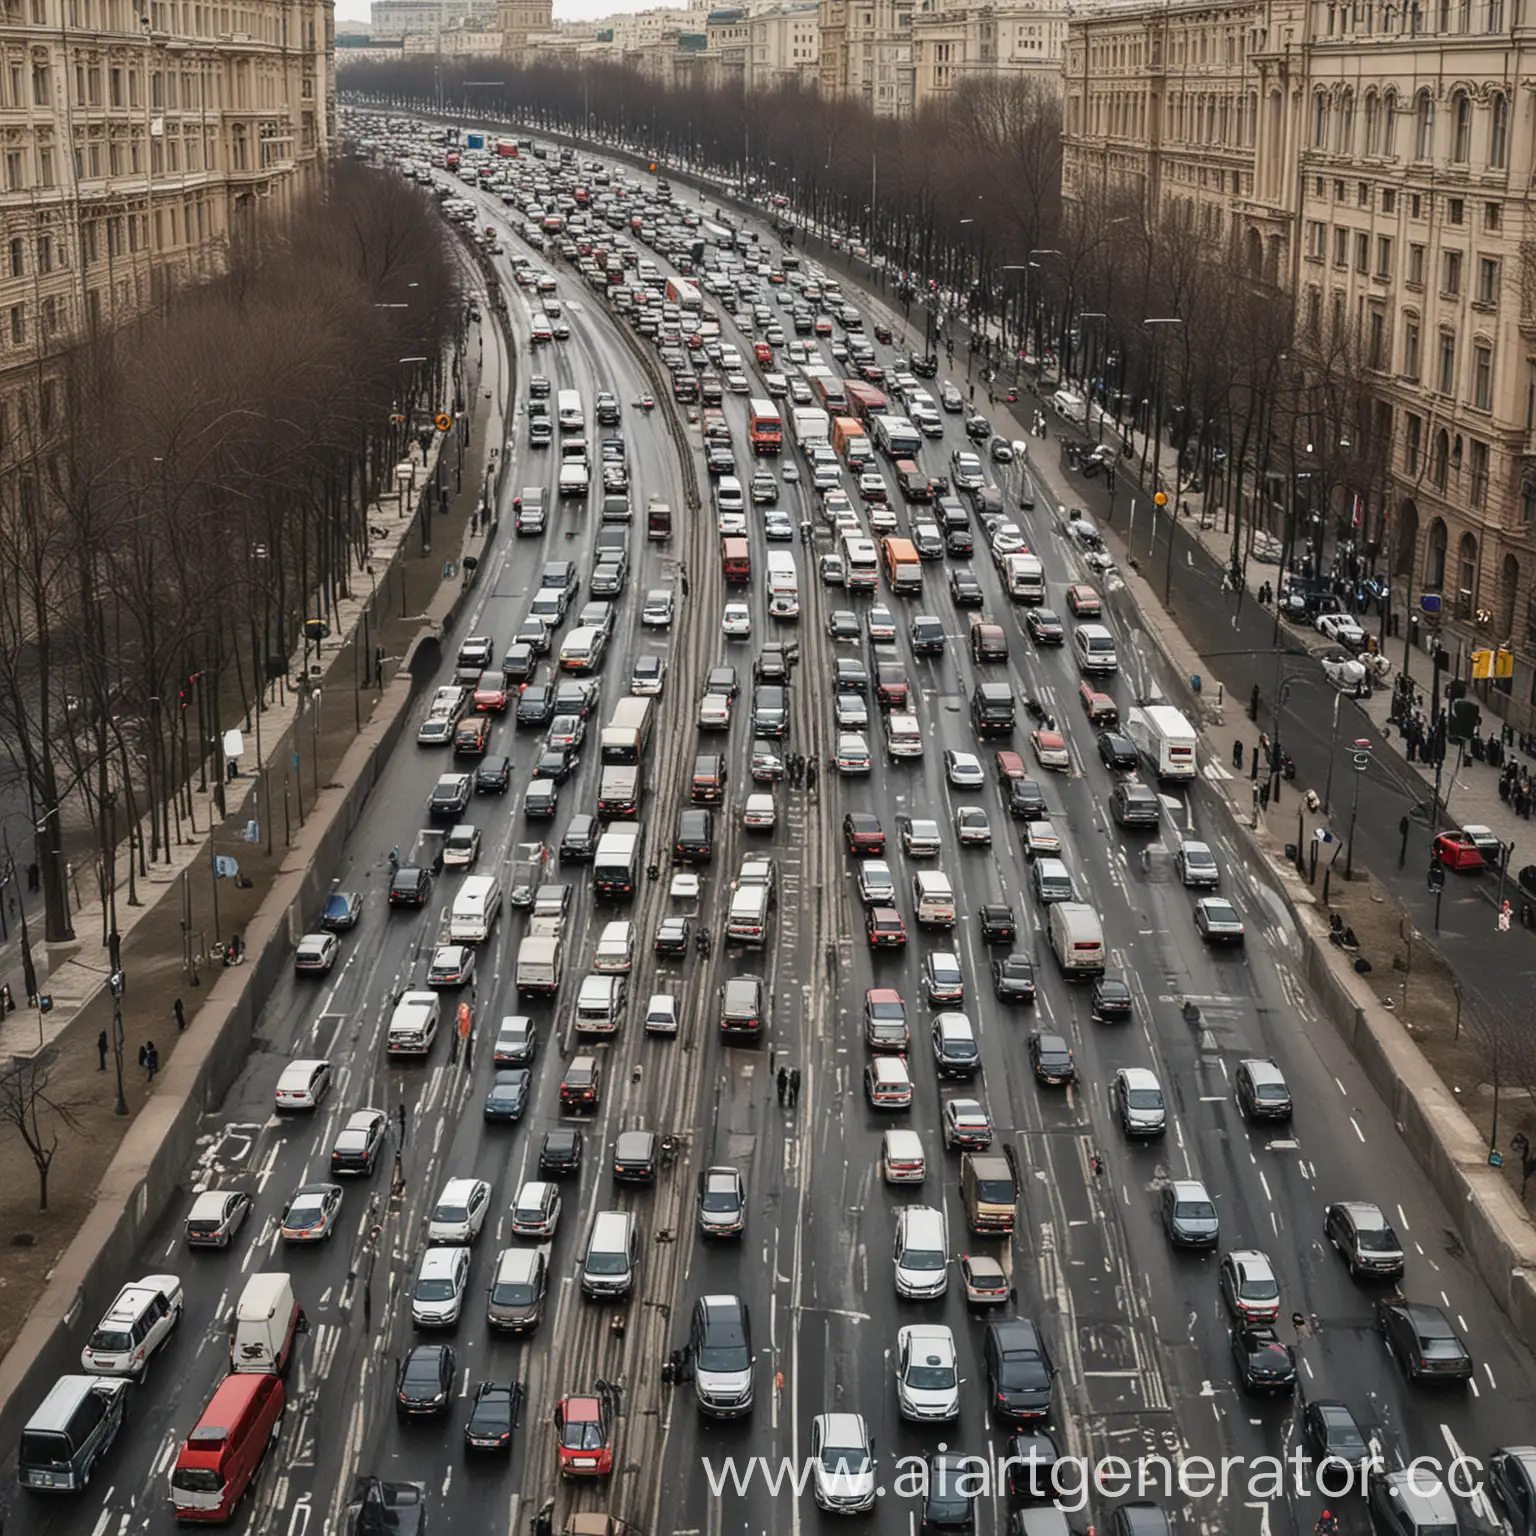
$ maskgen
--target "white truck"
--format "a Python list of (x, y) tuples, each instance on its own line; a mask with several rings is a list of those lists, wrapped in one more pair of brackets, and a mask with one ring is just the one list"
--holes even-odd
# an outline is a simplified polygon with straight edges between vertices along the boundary
[(1014, 602), (1035, 605), (1044, 603), (1046, 595), (1044, 570), (1041, 560), (1035, 555), (1017, 552), (1003, 556), (1002, 573), (1010, 597)]
[(827, 411), (810, 407), (795, 407), (791, 414), (791, 425), (795, 441), (802, 453), (808, 456), (811, 448), (817, 444), (830, 445), (831, 431), (831, 419)]
[(285, 1272), (260, 1272), (249, 1277), (236, 1304), (233, 1327), (229, 1342), (229, 1364), (232, 1373), (281, 1373), (286, 1370), (297, 1334), (305, 1329), (304, 1315), (296, 1299), (290, 1275)]
[(553, 926), (556, 932), (531, 932), (520, 942), (515, 967), (515, 985), (519, 995), (551, 995), (559, 990), (563, 967), (563, 943), (558, 931), (558, 920), (538, 919), (535, 927)]
[(872, 418), (873, 436), (878, 447), (890, 460), (910, 459), (915, 461), (921, 450), (923, 441), (920, 431), (907, 418), (893, 415), (877, 415)]
[(1146, 765), (1160, 781), (1191, 781), (1197, 774), (1197, 732), (1180, 711), (1166, 704), (1151, 704), (1130, 709), (1125, 729)]

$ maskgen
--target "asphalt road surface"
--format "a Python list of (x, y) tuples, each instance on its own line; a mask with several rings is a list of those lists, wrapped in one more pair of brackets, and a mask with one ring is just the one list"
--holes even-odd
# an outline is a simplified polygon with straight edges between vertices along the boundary
[[(187, 1290), (187, 1319), (134, 1398), (127, 1431), (90, 1490), (72, 1501), (28, 1500), (21, 1528), (40, 1536), (110, 1536), (170, 1525), (166, 1479), (178, 1447), (224, 1371), (228, 1312), (247, 1274), (288, 1268), (309, 1316), (281, 1442), (233, 1528), (266, 1536), (332, 1532), (356, 1473), (423, 1484), (433, 1531), (522, 1532), (537, 1508), (611, 1510), (649, 1536), (720, 1536), (834, 1526), (806, 1495), (770, 1491), (748, 1460), (804, 1457), (814, 1414), (860, 1411), (874, 1430), (883, 1496), (865, 1524), (883, 1533), (916, 1532), (919, 1506), (899, 1489), (900, 1461), (938, 1448), (1002, 1458), (1008, 1430), (989, 1413), (981, 1336), (955, 1274), (942, 1301), (901, 1304), (891, 1282), (896, 1207), (918, 1200), (947, 1210), (951, 1253), (991, 1252), (1009, 1268), (1020, 1313), (1041, 1323), (1060, 1370), (1050, 1428), (1062, 1451), (1080, 1457), (1237, 1458), (1225, 1498), (1147, 1492), (1181, 1513), (1179, 1528), (1234, 1536), (1311, 1530), (1321, 1499), (1246, 1482), (1258, 1459), (1292, 1454), (1303, 1400), (1344, 1399), (1392, 1464), (1529, 1439), (1536, 1380), (1381, 1104), (1298, 979), (1299, 946), (1282, 905), (1229, 840), (1204, 782), (1166, 798), (1156, 834), (1123, 834), (1106, 814), (1113, 779), (1098, 760), (1069, 651), (1035, 649), (984, 556), (973, 563), (1011, 646), (1008, 662), (977, 671), (939, 565), (928, 565), (922, 599), (891, 599), (925, 734), (924, 757), (892, 767), (877, 746), (867, 778), (823, 773), (819, 798), (779, 785), (777, 831), (748, 835), (737, 815), (749, 782), (747, 720), (729, 730), (730, 790), (698, 914), (721, 939), (730, 879), (746, 851), (772, 850), (781, 883), (770, 948), (656, 962), (649, 938), (674, 903), (665, 880), (643, 884), (629, 913), (640, 929), (629, 1022), (611, 1046), (580, 1183), (567, 1184), (544, 1322), (522, 1343), (490, 1332), (482, 1305), (513, 1197), (558, 1109), (573, 994), (607, 910), (594, 911), (585, 865), (558, 870), (574, 887), (572, 959), (557, 1007), (519, 1006), (510, 971), (525, 918), (509, 911), (480, 955), (473, 1069), (448, 1063), (446, 1038), (426, 1066), (386, 1065), (381, 1037), (394, 994), (420, 982), (457, 878), (443, 880), (433, 912), (391, 915), (384, 902), (390, 847), (409, 845), (446, 756), (404, 742), (370, 803), (335, 878), (369, 893), (363, 918), (328, 981), (285, 983), (263, 1009), (248, 1069), (209, 1127), (186, 1191), (237, 1182), (256, 1195), (256, 1215), (228, 1253), (189, 1253), (175, 1213), (129, 1273), (179, 1272)], [(727, 642), (718, 623), (725, 595), (708, 515), (655, 545), (634, 525), (630, 580), (592, 731), (607, 719), (635, 653), (657, 649), (670, 659), (641, 820), (653, 858), (669, 840), (699, 739), (691, 718), (707, 667), (728, 660), (744, 675), (763, 636), (799, 641), (788, 748), (825, 758), (833, 749), (831, 666), (872, 647), (832, 642), (828, 611), (869, 604), (819, 584), (800, 545), (802, 615), (797, 626), (771, 622), (760, 583), (749, 589), (754, 638)], [(1102, 913), (1112, 965), (1135, 994), (1129, 1022), (1099, 1025), (1051, 962), (1019, 842), (965, 707), (981, 675), (1040, 701), (1067, 735), (1072, 771), (1041, 777), (1079, 894)], [(395, 1364), (415, 1340), (405, 1299), (435, 1194), (456, 1174), (490, 1180), (494, 1211), (477, 1245), (457, 1349), (458, 1397), (448, 1418), (401, 1425), (391, 1409)], [(1262, 1248), (1282, 1281), (1282, 1317), (1303, 1313), (1298, 1397), (1251, 1401), (1237, 1387), (1214, 1257), (1177, 1254), (1162, 1234), (1158, 1192), (1171, 1177), (1202, 1177), (1221, 1215), (1221, 1248)], [(518, 340), (514, 399), (535, 369), (561, 387), (619, 395), (637, 507), (651, 494), (684, 505), (684, 472), (662, 420), (630, 406), (652, 383), (601, 301), (564, 263), (550, 260), (573, 336), (530, 354), (528, 305), (503, 271)], [(1406, 1291), (1456, 1318), (1479, 1363), (1469, 1388), (1437, 1393), (1406, 1384), (1375, 1331), (1372, 1292), (1355, 1284), (1321, 1235), (1324, 1204), (1347, 1197), (1378, 1202), (1397, 1222), (1409, 1255)], [(329, 1246), (283, 1252), (274, 1225), (291, 1189), (327, 1174), (329, 1145), (351, 1109), (407, 1106), (404, 1203), (388, 1204), (389, 1155), (372, 1181), (348, 1182), (340, 1231)], [(738, 1293), (751, 1307), (758, 1401), (750, 1418), (726, 1426), (700, 1417), (689, 1385), (663, 1386), (660, 1366), (685, 1340), (693, 1300), (706, 1293)], [(951, 1095), (980, 1096), (1024, 1176), (1020, 1220), (1012, 1244), (969, 1237), (939, 1114)], [(543, 558), (588, 559), (596, 518), (555, 502), (544, 538), (500, 540), (463, 631), (506, 639), (522, 619)], [(924, 1431), (899, 1420), (892, 1377), (897, 1328), (918, 1320), (952, 1327), (964, 1380), (959, 1421)], [(974, 1083), (940, 1086), (930, 1054), (919, 961), (933, 947), (959, 953), (985, 1070)], [(872, 959), (840, 823), (846, 810), (872, 810), (883, 823), (911, 937), (905, 951)], [(618, 1389), (615, 1473), (609, 1485), (557, 1485), (551, 1417), (557, 1398), (604, 1381)], [(594, 1211), (634, 1209), (644, 1241), (639, 1287), (622, 1333), (579, 1293), (575, 1272)], [(863, 1095), (862, 994), (874, 984), (901, 989), (913, 1030), (911, 1111), (874, 1112)], [(532, 1110), (515, 1129), (482, 1122), (495, 1020), (532, 1010), (542, 1031)], [(938, 819), (960, 916), (953, 934), (916, 927), (895, 831), (901, 814)], [(770, 982), (774, 1059), (804, 1072), (798, 1105), (778, 1106), (766, 1049), (724, 1048), (714, 1022), (717, 985), (749, 971)], [(1190, 834), (1211, 843), (1248, 930), (1246, 948), (1213, 952), (1198, 938), (1172, 852)], [(1040, 981), (1034, 1010), (995, 1003), (975, 913), (991, 899), (1011, 902)], [(527, 1403), (511, 1461), (467, 1462), (461, 1427), (476, 1382), (523, 1381)], [(499, 722), (492, 749), (514, 752), (513, 793), (474, 802), (488, 870), (531, 836), (518, 805), (537, 735)], [(1235, 1063), (1254, 1054), (1278, 1061), (1297, 1101), (1295, 1125), (1281, 1138), (1247, 1127), (1231, 1097)], [(743, 1169), (750, 1209), (742, 1242), (706, 1248), (693, 1228), (696, 1172), (720, 1161)], [(1117, 1131), (1106, 1088), (1120, 1066), (1152, 1067), (1170, 1103), (1166, 1137), (1132, 1146)], [(640, 1125), (679, 1136), (682, 1150), (652, 1188), (615, 1187), (604, 1164), (616, 1132)], [(284, 1062), (313, 1052), (331, 1056), (340, 1083), (318, 1115), (275, 1119), (271, 1093)], [(1024, 530), (1047, 567), (1051, 607), (1086, 573), (1043, 493)], [(920, 1189), (885, 1186), (878, 1173), (880, 1135), (893, 1124), (921, 1133), (929, 1171)], [(1032, 1027), (1066, 1033), (1077, 1058), (1076, 1088), (1037, 1087), (1025, 1051)], [(1124, 671), (1110, 688), (1124, 709), (1147, 682), (1151, 648), (1110, 595)], [(638, 627), (643, 592), (676, 582), (680, 558), (692, 577), (671, 632)], [(555, 455), (529, 452), (519, 412), (505, 490), (555, 482)], [(684, 1021), (677, 1040), (646, 1038), (637, 1015), (651, 991), (673, 991)], [(995, 835), (990, 850), (961, 850), (950, 821), (955, 804), (984, 803)], [(945, 748), (978, 752), (990, 771), (984, 791), (951, 790), (940, 760)], [(918, 611), (942, 616), (949, 640), (941, 658), (912, 658), (904, 625)], [(590, 741), (549, 837), (595, 798), (598, 752)], [(1482, 1495), (1458, 1502), (1464, 1531), (1504, 1530)], [(950, 415), (922, 457), (935, 470), (965, 441)], [(1124, 1492), (1093, 1489), (1073, 1528), (1103, 1523)], [(995, 1487), (979, 1502), (978, 1531), (1004, 1532), (1009, 1505)], [(780, 495), (798, 524), (810, 498), (802, 481)], [(726, 396), (739, 453), (746, 443), (744, 401)], [(1359, 1499), (1345, 1509), (1346, 1530), (1368, 1529)], [(1029, 753), (1023, 714), (1012, 746)], [(767, 550), (754, 517), (753, 560)]]

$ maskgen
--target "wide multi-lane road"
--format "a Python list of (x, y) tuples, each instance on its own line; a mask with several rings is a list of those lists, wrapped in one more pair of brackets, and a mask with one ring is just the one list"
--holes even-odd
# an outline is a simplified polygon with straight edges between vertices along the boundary
[[(398, 990), (420, 983), (458, 878), (444, 879), (430, 913), (390, 915), (383, 901), (391, 846), (409, 846), (445, 756), (403, 744), (334, 876), (370, 899), (328, 982), (288, 982), (266, 1003), (248, 1070), (215, 1117), (187, 1190), (236, 1183), (254, 1193), (256, 1216), (228, 1254), (188, 1253), (173, 1219), (133, 1271), (180, 1273), (188, 1299), (184, 1331), (135, 1392), (128, 1431), (91, 1489), (74, 1503), (29, 1501), (22, 1528), (53, 1536), (100, 1536), (168, 1523), (166, 1473), (223, 1370), (228, 1312), (248, 1273), (288, 1268), (310, 1319), (282, 1440), (236, 1528), (265, 1536), (332, 1530), (356, 1473), (423, 1484), (434, 1530), (522, 1531), (537, 1508), (609, 1510), (650, 1536), (797, 1531), (832, 1519), (752, 1467), (804, 1457), (816, 1413), (855, 1410), (871, 1423), (884, 1493), (868, 1523), (884, 1533), (916, 1531), (919, 1505), (903, 1493), (901, 1462), (938, 1449), (1002, 1458), (1008, 1431), (988, 1414), (980, 1318), (968, 1315), (957, 1275), (941, 1302), (898, 1303), (891, 1278), (896, 1208), (918, 1200), (947, 1210), (951, 1253), (990, 1252), (1011, 1271), (1018, 1313), (1039, 1321), (1061, 1370), (1050, 1428), (1062, 1451), (1084, 1458), (1234, 1459), (1224, 1497), (1145, 1491), (1181, 1514), (1181, 1528), (1224, 1533), (1308, 1531), (1322, 1505), (1259, 1460), (1292, 1454), (1304, 1400), (1345, 1400), (1392, 1464), (1523, 1440), (1536, 1400), (1536, 1374), (1470, 1270), (1391, 1120), (1299, 981), (1297, 941), (1282, 905), (1229, 834), (1206, 782), (1166, 800), (1156, 834), (1124, 834), (1107, 814), (1112, 778), (1098, 760), (1069, 650), (1036, 650), (984, 555), (972, 562), (1011, 647), (1008, 662), (977, 670), (945, 582), (949, 563), (926, 565), (923, 598), (889, 599), (901, 636), (891, 649), (831, 640), (829, 610), (870, 605), (817, 582), (811, 551), (797, 544), (803, 613), (797, 625), (773, 623), (759, 579), (749, 590), (753, 639), (724, 640), (714, 525), (679, 512), (670, 543), (644, 539), (647, 496), (684, 508), (688, 477), (704, 478), (697, 424), (683, 464), (661, 416), (630, 404), (655, 385), (612, 313), (563, 263), (552, 262), (571, 339), (530, 351), (527, 305), (503, 268), (517, 344), (512, 400), (536, 370), (560, 387), (620, 397), (636, 505), (629, 583), (580, 769), (564, 789), (550, 842), (596, 795), (597, 736), (641, 651), (669, 660), (641, 818), (648, 857), (663, 866), (696, 751), (720, 746), (693, 726), (705, 670), (733, 662), (744, 689), (727, 743), (730, 786), (696, 912), (717, 938), (712, 953), (657, 963), (649, 943), (662, 914), (686, 910), (663, 879), (644, 882), (630, 911), (594, 909), (585, 865), (554, 871), (574, 887), (565, 988), (555, 1008), (517, 1004), (511, 970), (525, 918), (509, 912), (479, 958), (473, 1064), (386, 1065), (381, 1033)], [(483, 1305), (513, 1196), (554, 1126), (574, 993), (603, 922), (630, 915), (640, 929), (627, 1025), (604, 1055), (602, 1107), (584, 1119), (586, 1166), (566, 1190), (543, 1325), (522, 1343), (489, 1331)], [(1111, 962), (1135, 996), (1129, 1022), (1098, 1024), (1051, 963), (1018, 836), (967, 719), (972, 684), (1004, 677), (1055, 716), (1071, 747), (1072, 771), (1041, 776), (1079, 894), (1102, 913)], [(405, 1300), (438, 1189), (459, 1174), (491, 1181), (494, 1211), (474, 1251), (450, 1416), (401, 1425), (392, 1411), (395, 1365), (415, 1341)], [(1406, 1384), (1376, 1336), (1373, 1303), (1321, 1238), (1324, 1204), (1344, 1197), (1378, 1202), (1397, 1222), (1409, 1254), (1405, 1291), (1456, 1318), (1479, 1361), (1470, 1389), (1435, 1394)], [(1274, 1262), (1302, 1379), (1296, 1400), (1250, 1401), (1237, 1389), (1214, 1257), (1170, 1250), (1157, 1211), (1162, 1185), (1182, 1176), (1204, 1179), (1221, 1216), (1221, 1248), (1260, 1247)], [(830, 772), (834, 659), (889, 651), (905, 660), (924, 732), (924, 756), (892, 767), (873, 721), (874, 771), (850, 780)], [(282, 1251), (273, 1226), (291, 1189), (328, 1175), (328, 1148), (350, 1110), (406, 1107), (403, 1199), (389, 1201), (390, 1150), (373, 1182), (349, 1182), (337, 1239), (318, 1251)], [(749, 786), (750, 663), (763, 637), (797, 641), (789, 748), (823, 759), (819, 796), (779, 785), (777, 830), (748, 835), (738, 815)], [(758, 1401), (750, 1418), (727, 1426), (699, 1417), (689, 1385), (665, 1386), (660, 1367), (686, 1340), (692, 1303), (709, 1292), (741, 1295), (751, 1310)], [(1020, 1222), (1010, 1245), (967, 1236), (955, 1157), (942, 1148), (940, 1104), (954, 1094), (982, 1097), (1022, 1173)], [(592, 510), (556, 504), (543, 539), (500, 539), (462, 629), (445, 643), (444, 680), (460, 634), (491, 633), (502, 648), (524, 616), (543, 559), (574, 558), (586, 578), (597, 527)], [(959, 1422), (923, 1432), (899, 1420), (893, 1378), (897, 1329), (916, 1320), (952, 1327), (964, 1380)], [(959, 954), (984, 1068), (974, 1084), (940, 1087), (929, 1050), (920, 960), (933, 947)], [(899, 988), (913, 1029), (914, 1108), (897, 1116), (870, 1110), (863, 1091), (862, 996), (874, 985)], [(616, 1470), (610, 1484), (557, 1487), (551, 1417), (558, 1397), (604, 1382), (617, 1389)], [(885, 827), (910, 943), (872, 959), (840, 823), (847, 810), (873, 811)], [(582, 1301), (575, 1274), (594, 1212), (635, 1210), (643, 1245), (638, 1291), (616, 1332), (610, 1310)], [(1211, 952), (1199, 940), (1172, 856), (1181, 835), (1210, 842), (1249, 934), (1243, 950)], [(496, 1020), (531, 1010), (542, 1032), (531, 1111), (515, 1129), (482, 1122)], [(917, 927), (896, 832), (902, 814), (937, 819), (960, 915), (954, 934)], [(491, 748), (514, 755), (513, 791), (473, 803), (487, 871), (541, 831), (519, 809), (537, 738), (503, 720)], [(985, 901), (1010, 902), (1040, 979), (1034, 1010), (995, 1003), (975, 913)], [(772, 851), (780, 892), (769, 948), (742, 952), (722, 943), (730, 879), (747, 850)], [(475, 1384), (511, 1378), (525, 1385), (525, 1414), (511, 1461), (466, 1461), (461, 1430)], [(1087, 573), (1052, 507), (1066, 499), (1050, 470), (1029, 471), (1038, 510), (1019, 519), (1046, 567), (1052, 607)], [(738, 1165), (748, 1189), (747, 1233), (739, 1244), (703, 1246), (694, 1227), (695, 1175), (716, 1162)], [(1257, 1054), (1279, 1062), (1296, 1098), (1295, 1124), (1281, 1137), (1246, 1126), (1231, 1096), (1235, 1064)], [(773, 999), (770, 1051), (723, 1047), (716, 1026), (717, 986), (744, 972), (764, 975)], [(1170, 1104), (1166, 1137), (1132, 1146), (1116, 1131), (1107, 1084), (1124, 1065), (1154, 1069)], [(616, 1188), (606, 1166), (614, 1135), (640, 1125), (678, 1137), (680, 1152), (651, 1189)], [(283, 1062), (317, 1052), (337, 1064), (338, 1088), (316, 1116), (275, 1120), (271, 1092)], [(1157, 682), (1151, 648), (1115, 592), (1107, 600), (1124, 667), (1111, 689), (1123, 710)], [(886, 1186), (879, 1175), (880, 1134), (894, 1124), (920, 1132), (928, 1163), (921, 1189)], [(1038, 1088), (1025, 1049), (1035, 1027), (1065, 1033), (1076, 1055), (1077, 1087)], [(555, 482), (554, 454), (528, 450), (521, 404), (507, 428), (505, 493)], [(978, 800), (991, 812), (992, 848), (962, 851), (951, 824), (954, 804)], [(651, 991), (673, 991), (684, 1025), (676, 1040), (645, 1037), (639, 1015)], [(941, 762), (945, 748), (978, 752), (990, 772), (983, 791), (950, 789)], [(905, 625), (919, 611), (942, 617), (949, 640), (941, 658), (912, 656)], [(643, 592), (667, 584), (681, 595), (671, 632), (639, 627)], [(832, 548), (803, 481), (781, 485), (781, 505), (817, 527), (815, 554)], [(1099, 1525), (1127, 1491), (1093, 1487), (1073, 1526)], [(922, 457), (937, 472), (966, 440), (952, 415)], [(1008, 1502), (991, 1488), (978, 1508), (981, 1533), (1005, 1531)], [(781, 1108), (772, 1083), (778, 1063), (802, 1070), (799, 1103)], [(1484, 1498), (1459, 1507), (1467, 1531), (1502, 1529)], [(726, 397), (741, 466), (748, 457), (744, 401)], [(759, 570), (768, 549), (754, 515), (751, 552)], [(1023, 714), (1012, 745), (1029, 755)], [(1357, 1499), (1346, 1527), (1367, 1528)]]

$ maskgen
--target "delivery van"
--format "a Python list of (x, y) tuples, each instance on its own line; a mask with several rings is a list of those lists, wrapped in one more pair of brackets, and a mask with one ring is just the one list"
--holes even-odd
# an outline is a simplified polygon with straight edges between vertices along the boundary
[(1054, 955), (1063, 974), (1068, 980), (1093, 979), (1103, 975), (1105, 970), (1105, 948), (1102, 926), (1096, 910), (1084, 903), (1063, 900), (1049, 906), (1048, 938)]
[(387, 1028), (386, 1050), (389, 1057), (424, 1056), (429, 1054), (440, 1024), (441, 1006), (438, 992), (421, 990), (403, 992), (396, 1004)]
[(290, 1275), (285, 1272), (256, 1273), (248, 1279), (237, 1303), (229, 1346), (230, 1370), (236, 1373), (285, 1373), (290, 1362), (296, 1337), (305, 1327), (304, 1317), (296, 1299)]
[(922, 925), (953, 927), (956, 920), (956, 911), (954, 893), (948, 878), (939, 870), (922, 870), (912, 876), (912, 885), (916, 919)]
[(583, 978), (578, 994), (574, 1029), (579, 1034), (613, 1034), (621, 1026), (627, 991), (627, 980), (625, 975), (589, 973)]
[(448, 939), (457, 943), (480, 943), (488, 939), (502, 908), (502, 893), (499, 879), (494, 876), (471, 876), (464, 881), (455, 899), (450, 918)]
[(127, 1378), (105, 1378), (83, 1374), (61, 1375), (22, 1430), (18, 1455), (18, 1479), (22, 1487), (33, 1492), (73, 1492), (83, 1489), (121, 1429), (126, 1413), (130, 1383)]
[(286, 1392), (281, 1377), (271, 1373), (231, 1374), (217, 1387), (198, 1421), (181, 1448), (170, 1477), (173, 1510), (178, 1521), (223, 1522), (230, 1519), (257, 1472), (270, 1446), (280, 1437)]

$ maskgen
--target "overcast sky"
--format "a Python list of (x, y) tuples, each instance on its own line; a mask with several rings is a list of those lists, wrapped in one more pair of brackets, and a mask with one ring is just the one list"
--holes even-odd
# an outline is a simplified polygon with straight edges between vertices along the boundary
[[(667, 0), (556, 0), (554, 11), (557, 20), (588, 20), (616, 13), (657, 8)], [(338, 24), (366, 25), (369, 20), (369, 8), (367, 0), (337, 0), (336, 17)], [(680, 4), (676, 8), (686, 8)]]

